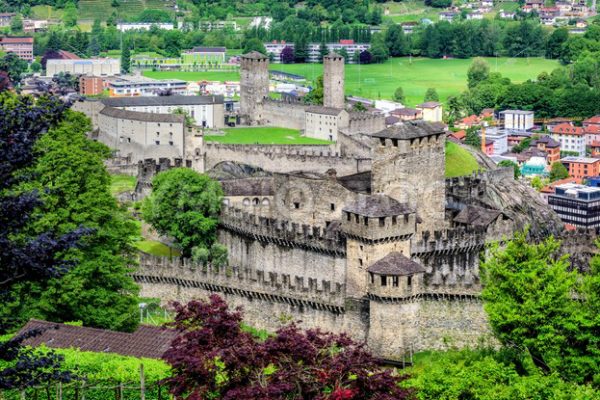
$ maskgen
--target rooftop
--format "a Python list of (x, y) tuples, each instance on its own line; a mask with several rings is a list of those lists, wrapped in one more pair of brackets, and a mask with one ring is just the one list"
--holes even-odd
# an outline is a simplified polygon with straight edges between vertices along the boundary
[(561, 162), (572, 163), (581, 163), (592, 164), (598, 162), (600, 162), (600, 159), (596, 158), (588, 157), (572, 156), (568, 156), (561, 159)]
[(306, 109), (307, 112), (317, 114), (330, 115), (334, 115), (336, 116), (340, 114), (343, 110), (344, 109), (338, 108), (327, 107), (321, 106), (311, 106)]
[(428, 102), (426, 102), (418, 105), (415, 107), (420, 108), (435, 108), (441, 106), (442, 104), (438, 102), (432, 101)]
[(413, 213), (414, 211), (409, 208), (407, 204), (400, 203), (396, 200), (384, 194), (378, 194), (374, 195), (359, 195), (358, 199), (354, 202), (349, 204), (343, 208), (343, 211), (349, 213), (356, 214), (372, 218), (402, 215)]
[(26, 339), (24, 344), (35, 347), (43, 344), (52, 348), (77, 348), (83, 351), (114, 353), (127, 356), (151, 358), (159, 359), (169, 347), (173, 339), (177, 336), (177, 332), (159, 327), (140, 325), (134, 333), (119, 332), (94, 328), (75, 326), (32, 319), (18, 333), (22, 334), (33, 329), (42, 329), (43, 331), (40, 335)]
[(32, 38), (34, 37), (8, 37), (4, 36), (6, 37), (0, 37), (0, 43), (29, 43), (33, 44), (34, 39)]
[(208, 53), (225, 53), (227, 48), (223, 47), (194, 47), (193, 49), (189, 50), (189, 52)]
[(373, 264), (368, 269), (369, 272), (380, 275), (403, 276), (412, 275), (418, 273), (425, 273), (425, 268), (419, 264), (411, 260), (399, 252), (392, 252), (387, 255)]
[(469, 205), (462, 209), (453, 221), (457, 223), (474, 226), (484, 227), (488, 226), (502, 214), (500, 210), (487, 209), (482, 207), (471, 205)]
[(444, 124), (438, 123), (432, 123), (419, 120), (407, 121), (401, 124), (388, 127), (385, 129), (371, 135), (374, 137), (407, 140), (439, 134), (443, 134), (445, 132), (445, 128)]
[(501, 115), (508, 114), (527, 115), (533, 115), (534, 113), (533, 111), (515, 110), (505, 110), (500, 112)]
[(148, 96), (128, 97), (108, 98), (101, 101), (105, 106), (115, 107), (155, 106), (166, 106), (189, 105), (223, 104), (224, 100), (223, 96), (192, 96), (174, 95), (172, 96)]
[(242, 60), (243, 59), (247, 59), (264, 60), (268, 59), (269, 58), (265, 55), (257, 51), (251, 51), (251, 52), (241, 55)]
[(184, 123), (185, 119), (184, 115), (153, 113), (138, 112), (134, 111), (122, 110), (117, 108), (109, 107), (104, 107), (100, 112), (100, 114), (115, 118), (134, 120), (148, 122)]
[(404, 107), (406, 108), (397, 109), (392, 111), (391, 114), (401, 116), (414, 116), (419, 114), (423, 111), (412, 108)]

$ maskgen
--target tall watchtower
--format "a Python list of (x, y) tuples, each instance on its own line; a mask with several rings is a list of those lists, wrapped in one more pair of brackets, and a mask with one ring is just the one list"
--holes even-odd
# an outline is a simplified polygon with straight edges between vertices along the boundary
[(268, 70), (269, 62), (268, 57), (258, 52), (254, 51), (241, 56), (240, 75), (240, 111), (241, 115), (249, 125), (259, 124), (262, 119), (262, 108), (263, 100), (268, 97), (269, 85), (269, 74)]
[(433, 230), (439, 230), (445, 228), (445, 132), (442, 124), (419, 121), (409, 121), (401, 125), (392, 126), (372, 135), (378, 141), (373, 152), (372, 173), (372, 193), (386, 194), (400, 202), (408, 204), (410, 208), (415, 209), (421, 222), (418, 226), (418, 231)]
[(344, 95), (344, 58), (338, 54), (333, 52), (323, 57), (324, 70), (323, 79), (324, 90), (323, 103), (324, 107), (343, 108), (345, 104)]

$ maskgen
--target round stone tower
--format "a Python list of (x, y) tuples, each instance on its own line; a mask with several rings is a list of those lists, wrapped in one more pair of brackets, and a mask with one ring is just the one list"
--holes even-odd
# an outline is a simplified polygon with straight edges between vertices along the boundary
[(269, 85), (269, 75), (268, 68), (269, 64), (268, 57), (258, 52), (254, 51), (241, 56), (240, 75), (240, 111), (242, 118), (247, 124), (252, 125), (259, 124), (262, 119), (262, 104), (264, 99), (268, 97)]
[(344, 96), (344, 58), (338, 54), (333, 52), (323, 57), (324, 70), (323, 79), (324, 91), (323, 104), (325, 107), (344, 108), (345, 103)]

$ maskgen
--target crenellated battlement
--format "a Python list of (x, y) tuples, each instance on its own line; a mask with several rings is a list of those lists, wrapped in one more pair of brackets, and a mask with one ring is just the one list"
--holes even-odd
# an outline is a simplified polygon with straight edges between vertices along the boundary
[(410, 252), (414, 255), (420, 255), (428, 253), (450, 254), (458, 252), (462, 252), (477, 249), (483, 249), (486, 242), (486, 228), (469, 229), (463, 228), (455, 228), (442, 231), (424, 231), (417, 240), (413, 241)]
[(446, 186), (449, 191), (453, 191), (454, 188), (461, 187), (475, 187), (483, 183), (496, 183), (508, 180), (514, 180), (514, 172), (512, 167), (507, 167), (503, 168), (498, 168), (493, 170), (483, 171), (477, 171), (470, 175), (451, 178), (446, 179)]
[(225, 144), (213, 142), (206, 142), (205, 145), (206, 152), (221, 150), (227, 150), (251, 155), (254, 154), (261, 154), (274, 157), (281, 156), (318, 157), (325, 157), (340, 158), (340, 153), (335, 150), (335, 145), (266, 145), (254, 144), (250, 145), (232, 144)]
[(325, 229), (324, 227), (308, 225), (250, 214), (234, 207), (223, 207), (220, 218), (220, 226), (235, 233), (247, 236), (261, 242), (273, 243), (279, 246), (288, 247), (298, 247), (318, 252), (342, 256), (346, 254), (345, 241), (340, 232), (334, 229)]
[(210, 291), (241, 295), (240, 296), (297, 304), (301, 304), (333, 312), (342, 312), (345, 299), (345, 289), (343, 284), (307, 277), (232, 266), (217, 267), (210, 265), (199, 265), (188, 259), (181, 260), (177, 258), (159, 257), (141, 253), (138, 267), (133, 275), (136, 281), (150, 284), (155, 283), (173, 284), (188, 288), (199, 288)]

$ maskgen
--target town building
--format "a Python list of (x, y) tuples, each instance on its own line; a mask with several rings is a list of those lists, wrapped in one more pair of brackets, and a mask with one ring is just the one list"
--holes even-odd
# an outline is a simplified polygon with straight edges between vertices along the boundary
[[(355, 63), (354, 54), (357, 52), (362, 52), (370, 49), (370, 43), (356, 43), (352, 40), (341, 40), (337, 43), (327, 43), (326, 46), (329, 52), (334, 52), (338, 53), (344, 48), (350, 59), (345, 61), (349, 63)], [(263, 43), (268, 54), (272, 54), (274, 63), (279, 63), (281, 59), (281, 53), (285, 47), (289, 47), (294, 48), (294, 43), (282, 41), (275, 41), (271, 42)], [(305, 61), (313, 63), (319, 62), (320, 54), (321, 43), (311, 43), (307, 45), (308, 53), (308, 59)]]
[(422, 114), (422, 120), (429, 122), (442, 122), (443, 115), (443, 111), (442, 104), (434, 101), (431, 101), (420, 104), (415, 107), (420, 110), (421, 110)]
[(552, 126), (551, 130), (552, 138), (560, 143), (560, 147), (561, 151), (575, 152), (580, 156), (585, 156), (586, 152), (586, 142), (583, 128), (574, 126), (567, 123)]
[(491, 127), (483, 127), (481, 133), (483, 137), (483, 130), (485, 130), (485, 135), (486, 141), (493, 141), (493, 147), (491, 155), (500, 155), (506, 153), (508, 150), (508, 133), (503, 130)]
[(341, 108), (325, 107), (315, 106), (307, 109), (305, 113), (305, 135), (309, 137), (325, 140), (333, 141), (337, 141), (339, 130), (348, 126), (349, 124), (349, 116), (348, 112)]
[(464, 130), (458, 130), (460, 131), (453, 132), (449, 132), (448, 137), (449, 139), (453, 139), (454, 141), (461, 142), (465, 140), (466, 136), (466, 131)]
[(46, 76), (52, 77), (60, 73), (69, 73), (75, 75), (104, 76), (113, 76), (121, 74), (121, 64), (120, 59), (110, 58), (93, 58), (91, 59), (53, 59), (47, 60), (46, 67)]
[(455, 127), (461, 129), (467, 129), (471, 127), (476, 126), (481, 124), (481, 120), (480, 119), (477, 115), (473, 114), (473, 115), (468, 116), (461, 119), (455, 124)]
[(136, 96), (157, 96), (161, 94), (166, 93), (185, 95), (187, 94), (187, 82), (182, 80), (175, 79), (157, 80), (147, 78), (137, 77), (127, 78), (123, 77), (109, 82), (109, 93), (111, 97)]
[(596, 229), (600, 228), (600, 188), (571, 183), (556, 186), (555, 193), (548, 195), (548, 204), (559, 216), (564, 223), (583, 229)]
[(544, 187), (540, 190), (540, 194), (542, 198), (547, 205), (548, 201), (549, 194), (554, 194), (556, 190), (556, 187), (567, 183), (582, 184), (582, 179), (568, 177), (570, 178), (567, 178), (555, 181)]
[(5, 27), (9, 27), (13, 18), (16, 16), (16, 13), (0, 13), (0, 28)]
[(586, 157), (582, 157), (568, 156), (570, 157), (565, 157), (560, 160), (563, 165), (567, 168), (570, 177), (577, 178), (584, 178), (592, 176), (596, 176), (600, 175), (600, 159), (596, 158)]
[(221, 64), (225, 63), (226, 55), (226, 47), (194, 47), (193, 49), (189, 50), (183, 52), (181, 56), (183, 64), (211, 65), (216, 64)]
[(104, 89), (104, 82), (103, 78), (95, 76), (84, 76), (79, 77), (79, 93), (84, 96), (99, 95), (103, 93)]
[(34, 39), (31, 37), (27, 37), (5, 36), (0, 38), (0, 50), (1, 50), (7, 53), (10, 52), (14, 53), (20, 58), (29, 62), (34, 59), (33, 52), (33, 47)]
[(441, 12), (439, 15), (439, 21), (444, 21), (451, 22), (456, 18), (460, 15), (459, 14), (455, 12), (449, 11), (444, 11), (446, 12)]
[(494, 142), (493, 140), (485, 139), (485, 143), (482, 142), (482, 150), (485, 155), (490, 156), (494, 155)]
[(414, 21), (409, 21), (401, 23), (401, 26), (404, 34), (412, 34), (418, 25), (418, 23)]
[(148, 113), (167, 114), (171, 114), (178, 110), (182, 110), (195, 121), (195, 124), (204, 128), (220, 128), (224, 127), (224, 100), (222, 96), (188, 96), (175, 95), (171, 96), (155, 96), (125, 97), (111, 98), (102, 100), (103, 104), (108, 107), (112, 107), (124, 110)]
[(389, 115), (395, 116), (399, 118), (403, 121), (408, 121), (422, 119), (423, 115), (423, 110), (405, 107), (391, 111)]
[(521, 174), (525, 176), (537, 176), (546, 175), (547, 171), (546, 172), (547, 167), (546, 158), (544, 157), (534, 157), (536, 156), (530, 158), (524, 162), (521, 168)]
[(600, 141), (592, 141), (590, 144), (590, 149), (592, 158), (593, 157), (600, 157)]
[(175, 29), (173, 23), (155, 23), (137, 22), (127, 23), (123, 22), (121, 23), (117, 23), (117, 28), (120, 32), (124, 32), (132, 30), (149, 30), (153, 27), (156, 27), (160, 29), (167, 30), (171, 30)]
[(546, 159), (549, 165), (551, 165), (556, 162), (560, 161), (560, 143), (548, 136), (541, 136), (541, 137), (532, 142), (531, 145), (542, 151), (547, 153)]
[(519, 131), (523, 132), (528, 131), (532, 129), (534, 125), (534, 111), (510, 110), (506, 110), (499, 113), (500, 117), (503, 121), (504, 129), (511, 131)]

